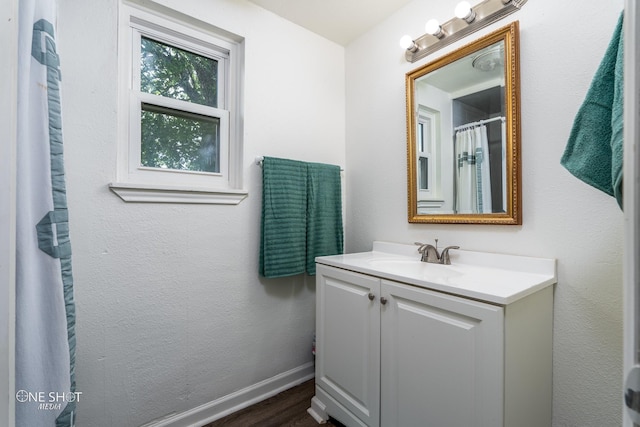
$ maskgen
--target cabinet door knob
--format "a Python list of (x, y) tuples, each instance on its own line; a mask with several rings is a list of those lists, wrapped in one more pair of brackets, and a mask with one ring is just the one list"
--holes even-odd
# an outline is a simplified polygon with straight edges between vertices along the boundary
[(373, 293), (369, 293), (368, 295), (368, 299), (371, 301), (373, 301), (375, 299), (375, 295)]
[(383, 305), (385, 305), (387, 303), (387, 299), (385, 297), (381, 297), (380, 299), (380, 303)]

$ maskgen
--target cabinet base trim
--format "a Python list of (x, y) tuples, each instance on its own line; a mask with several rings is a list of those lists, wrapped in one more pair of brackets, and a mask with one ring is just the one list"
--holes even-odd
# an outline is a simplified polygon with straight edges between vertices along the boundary
[[(321, 424), (326, 423), (330, 416), (334, 418), (343, 424), (355, 427), (368, 427), (365, 423), (350, 412), (316, 384), (316, 394), (312, 399), (311, 406), (307, 411)], [(320, 420), (319, 422), (310, 411), (314, 411), (319, 416)]]
[(318, 424), (326, 424), (327, 420), (328, 420), (328, 416), (326, 412), (326, 406), (318, 399), (314, 396), (311, 401), (311, 407), (307, 409), (307, 413), (313, 417)]

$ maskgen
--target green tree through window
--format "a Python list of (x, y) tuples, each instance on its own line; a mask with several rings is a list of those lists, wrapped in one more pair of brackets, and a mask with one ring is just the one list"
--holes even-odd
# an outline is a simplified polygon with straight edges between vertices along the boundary
[[(143, 102), (141, 120), (141, 166), (168, 169), (211, 172), (220, 172), (220, 122), (218, 118), (158, 106)], [(140, 91), (150, 94), (217, 108), (218, 104), (217, 82), (218, 78), (218, 61), (145, 37), (141, 37)]]

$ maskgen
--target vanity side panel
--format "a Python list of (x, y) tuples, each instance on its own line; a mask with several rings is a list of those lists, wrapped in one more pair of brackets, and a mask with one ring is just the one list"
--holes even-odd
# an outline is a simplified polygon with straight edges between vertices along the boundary
[(552, 425), (552, 365), (553, 325), (553, 286), (549, 286), (505, 307), (505, 427), (543, 427)]

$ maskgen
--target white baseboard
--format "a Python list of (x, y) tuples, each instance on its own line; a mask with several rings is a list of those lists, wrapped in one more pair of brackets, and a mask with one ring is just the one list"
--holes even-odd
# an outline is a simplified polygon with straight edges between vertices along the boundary
[(314, 377), (315, 372), (313, 361), (230, 394), (187, 411), (159, 420), (154, 421), (140, 427), (199, 427), (257, 403), (304, 382)]

